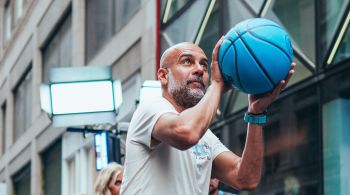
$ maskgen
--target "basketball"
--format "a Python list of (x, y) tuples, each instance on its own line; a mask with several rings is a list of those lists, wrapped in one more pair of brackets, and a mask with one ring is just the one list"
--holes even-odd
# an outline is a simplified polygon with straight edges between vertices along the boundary
[(282, 80), (286, 78), (290, 69), (293, 58), (293, 49), (288, 35), (284, 29), (276, 23), (266, 19), (260, 18), (255, 18), (242, 21), (232, 28), (225, 36), (218, 53), (218, 59), (221, 72), (225, 82), (230, 84), (239, 89), (240, 91), (251, 94), (260, 94), (268, 92), (274, 89), (280, 82)]

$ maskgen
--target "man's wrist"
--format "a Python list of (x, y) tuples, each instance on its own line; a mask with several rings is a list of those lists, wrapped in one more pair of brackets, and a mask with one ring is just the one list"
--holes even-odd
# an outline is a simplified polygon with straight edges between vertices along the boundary
[(244, 121), (251, 124), (260, 125), (265, 125), (267, 122), (267, 111), (265, 111), (261, 113), (250, 113), (249, 111), (245, 113), (244, 117)]
[(248, 107), (248, 113), (252, 114), (253, 115), (261, 115), (267, 112), (266, 109), (260, 109), (256, 108)]
[(221, 94), (222, 93), (224, 89), (224, 85), (223, 82), (222, 82), (215, 80), (211, 80), (211, 85), (212, 85), (220, 90)]

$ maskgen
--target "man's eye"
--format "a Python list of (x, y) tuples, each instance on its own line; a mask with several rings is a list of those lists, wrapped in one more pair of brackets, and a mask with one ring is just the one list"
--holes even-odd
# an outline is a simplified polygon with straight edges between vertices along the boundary
[(184, 62), (184, 64), (191, 64), (191, 60), (189, 59), (185, 59)]
[(208, 69), (208, 64), (204, 63), (200, 65), (206, 70)]

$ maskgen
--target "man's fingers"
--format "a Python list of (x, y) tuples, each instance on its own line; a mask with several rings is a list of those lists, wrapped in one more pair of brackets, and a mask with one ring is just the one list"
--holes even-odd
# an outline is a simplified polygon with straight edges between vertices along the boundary
[(222, 36), (218, 42), (216, 44), (213, 51), (212, 56), (212, 61), (217, 61), (217, 57), (218, 51), (220, 47), (222, 42), (223, 42), (224, 38), (224, 36)]
[(296, 64), (294, 61), (291, 65), (291, 67), (289, 71), (286, 80), (285, 78), (285, 82), (283, 86), (282, 85), (282, 89), (284, 89), (288, 83), (290, 79), (294, 73), (295, 72), (294, 67), (295, 69)]
[(282, 90), (286, 83), (286, 81), (284, 80), (282, 80), (277, 87), (273, 90), (272, 95), (274, 98), (278, 96)]

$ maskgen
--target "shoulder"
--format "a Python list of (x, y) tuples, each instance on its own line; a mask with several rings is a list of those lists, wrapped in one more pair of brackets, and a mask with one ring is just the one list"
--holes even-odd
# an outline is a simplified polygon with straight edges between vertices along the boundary
[(155, 113), (160, 112), (164, 110), (168, 110), (177, 112), (176, 111), (175, 109), (171, 104), (171, 103), (164, 98), (163, 97), (159, 97), (159, 98), (154, 99), (140, 104), (137, 110), (138, 112), (145, 113)]
[(140, 104), (133, 115), (132, 120), (131, 120), (129, 129), (134, 129), (139, 126), (143, 126), (147, 124), (152, 124), (163, 114), (169, 112), (177, 113), (175, 109), (165, 98), (161, 97), (142, 103), (144, 104)]

